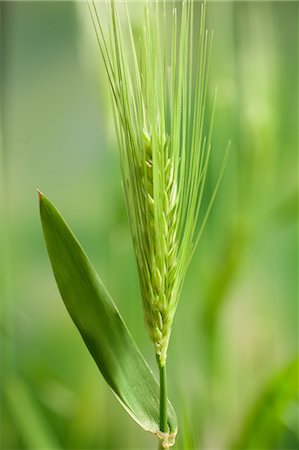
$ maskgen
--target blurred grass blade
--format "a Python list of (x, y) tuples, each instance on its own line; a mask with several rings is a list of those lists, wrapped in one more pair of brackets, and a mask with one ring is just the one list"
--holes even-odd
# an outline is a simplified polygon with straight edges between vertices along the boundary
[(49, 424), (36, 403), (25, 382), (20, 378), (12, 377), (6, 384), (4, 388), (5, 399), (8, 404), (9, 411), (14, 420), (16, 433), (21, 435), (26, 447), (26, 448), (34, 450), (47, 449), (59, 450), (60, 446)]
[(239, 436), (231, 447), (233, 450), (283, 448), (279, 443), (285, 427), (283, 418), (288, 408), (298, 397), (298, 382), (299, 358), (297, 358), (289, 364), (267, 384), (250, 409), (241, 428)]
[[(193, 418), (189, 417), (188, 411), (185, 405), (185, 402), (182, 402), (181, 409), (181, 434), (182, 438), (181, 439), (182, 443), (179, 447), (183, 450), (195, 450), (196, 448), (194, 430), (194, 423)], [(198, 423), (197, 426), (198, 428)]]
[[(159, 433), (159, 387), (152, 373), (141, 354), (108, 293), (99, 278), (94, 268), (76, 239), (53, 204), (40, 193), (40, 211), (45, 239), (55, 278), (66, 307), (96, 363), (107, 382), (122, 405), (136, 422), (144, 429), (153, 433)], [(169, 402), (168, 409), (168, 419), (169, 433), (175, 433), (177, 428), (175, 412)]]

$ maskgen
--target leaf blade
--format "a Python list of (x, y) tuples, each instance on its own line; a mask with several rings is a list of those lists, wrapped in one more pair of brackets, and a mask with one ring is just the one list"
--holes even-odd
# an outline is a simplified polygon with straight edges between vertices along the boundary
[[(88, 349), (105, 379), (122, 405), (136, 422), (144, 429), (155, 434), (159, 433), (159, 388), (156, 379), (142, 356), (111, 298), (81, 246), (55, 207), (43, 194), (39, 193), (40, 203), (40, 212), (44, 235), (54, 275), (60, 292), (66, 307), (72, 319), (79, 331)], [(168, 424), (170, 433), (176, 433), (177, 427), (176, 416), (172, 406), (168, 401)]]

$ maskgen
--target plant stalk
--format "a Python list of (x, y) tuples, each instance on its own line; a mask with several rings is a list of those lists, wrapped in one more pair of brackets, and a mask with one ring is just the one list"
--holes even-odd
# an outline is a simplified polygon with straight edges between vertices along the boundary
[(159, 438), (159, 441), (158, 450), (165, 450), (162, 444), (162, 442)]
[(160, 431), (162, 432), (166, 432), (168, 431), (167, 418), (167, 382), (166, 367), (166, 363), (162, 366), (160, 362), (161, 361), (158, 361), (160, 376)]

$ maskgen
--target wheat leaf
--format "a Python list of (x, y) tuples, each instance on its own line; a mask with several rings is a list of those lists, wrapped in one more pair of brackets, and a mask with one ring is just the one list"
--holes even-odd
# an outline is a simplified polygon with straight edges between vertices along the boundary
[[(122, 318), (88, 258), (77, 240), (55, 207), (45, 196), (40, 193), (40, 212), (44, 235), (55, 278), (65, 305), (71, 317), (102, 374), (117, 398), (133, 419), (144, 429), (153, 433), (159, 433), (159, 387), (155, 378), (137, 347)], [(175, 434), (177, 429), (176, 416), (172, 406), (168, 401), (168, 421), (169, 433)]]

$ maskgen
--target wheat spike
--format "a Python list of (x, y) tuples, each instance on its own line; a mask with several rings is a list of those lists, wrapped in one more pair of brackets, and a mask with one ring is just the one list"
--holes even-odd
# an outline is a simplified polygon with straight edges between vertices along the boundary
[[(194, 1), (186, 0), (173, 5), (171, 19), (166, 12), (167, 2), (145, 1), (141, 40), (133, 34), (128, 9), (125, 3), (126, 27), (130, 39), (124, 38), (119, 15), (115, 2), (111, 0), (108, 12), (108, 35), (104, 32), (97, 9), (93, 3), (90, 9), (108, 76), (114, 107), (114, 117), (121, 154), (121, 165), (124, 191), (137, 262), (145, 319), (161, 367), (165, 365), (173, 320), (185, 275), (213, 202), (219, 182), (216, 187), (206, 211), (202, 212), (202, 201), (210, 156), (214, 101), (211, 115), (207, 120), (206, 102), (211, 43), (211, 36), (205, 28), (205, 6), (201, 5), (200, 14), (194, 14)], [(171, 34), (171, 47), (167, 46), (166, 30), (168, 26)], [(209, 122), (209, 134), (204, 136), (204, 123)], [(194, 49), (193, 38), (199, 46)]]

